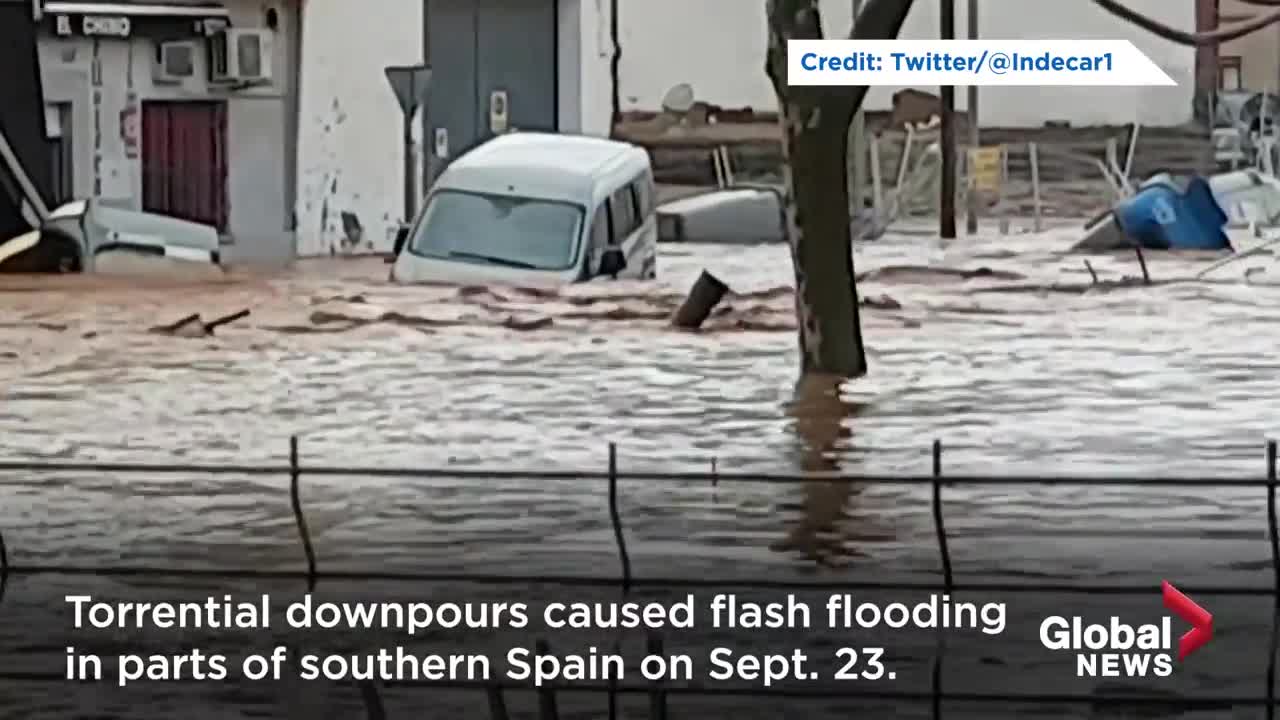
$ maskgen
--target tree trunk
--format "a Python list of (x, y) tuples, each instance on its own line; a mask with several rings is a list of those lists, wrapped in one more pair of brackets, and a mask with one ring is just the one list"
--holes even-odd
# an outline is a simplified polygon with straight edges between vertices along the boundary
[[(853, 260), (847, 164), (849, 126), (866, 93), (867, 87), (790, 87), (787, 82), (787, 40), (823, 39), (819, 0), (766, 0), (769, 35), (766, 69), (778, 97), (784, 149), (787, 229), (796, 281), (796, 306), (802, 373), (824, 373), (848, 378), (866, 375), (867, 365), (861, 333)], [(870, 0), (854, 23), (854, 39), (895, 39), (910, 9), (913, 0)]]
[[(841, 451), (841, 446), (852, 434), (848, 424), (861, 410), (862, 406), (845, 400), (842, 394), (843, 376), (810, 373), (802, 376), (796, 385), (786, 413), (795, 420), (792, 429), (800, 442), (801, 466), (805, 472), (840, 473), (840, 462), (832, 455)], [(831, 480), (810, 480), (801, 485), (802, 500), (799, 507), (799, 515), (781, 540), (772, 544), (772, 550), (783, 552), (800, 552), (813, 561), (831, 565), (841, 564), (849, 553), (841, 526), (847, 515), (847, 508), (854, 489), (850, 483)]]

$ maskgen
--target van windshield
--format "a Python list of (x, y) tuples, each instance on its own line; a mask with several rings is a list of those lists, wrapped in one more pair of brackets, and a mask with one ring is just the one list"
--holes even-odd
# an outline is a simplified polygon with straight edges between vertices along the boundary
[(572, 203), (531, 198), (445, 190), (432, 195), (422, 221), (409, 247), (414, 254), (429, 257), (546, 271), (563, 271), (572, 268), (576, 260), (584, 215), (583, 208)]

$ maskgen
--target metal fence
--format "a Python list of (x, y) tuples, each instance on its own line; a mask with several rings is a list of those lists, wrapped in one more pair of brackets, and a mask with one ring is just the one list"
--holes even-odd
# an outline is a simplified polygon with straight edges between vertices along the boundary
[[(881, 590), (1011, 593), (1144, 595), (1152, 593), (1152, 586), (1090, 583), (1025, 584), (1001, 582), (963, 582), (954, 578), (944, 515), (943, 488), (959, 486), (1196, 487), (1265, 489), (1272, 573), (1269, 586), (1184, 586), (1182, 590), (1194, 595), (1272, 597), (1274, 611), (1264, 694), (1247, 696), (1173, 697), (1166, 695), (1122, 695), (951, 692), (941, 687), (943, 652), (934, 658), (931, 690), (924, 692), (882, 690), (834, 691), (824, 689), (696, 687), (657, 684), (551, 683), (536, 689), (521, 683), (462, 681), (393, 681), (385, 686), (472, 689), (487, 693), (493, 720), (508, 720), (503, 691), (537, 692), (541, 719), (555, 720), (557, 694), (596, 693), (608, 696), (609, 718), (616, 718), (618, 697), (641, 694), (649, 697), (650, 718), (661, 720), (668, 718), (667, 697), (680, 695), (842, 699), (930, 703), (934, 718), (941, 716), (941, 702), (1077, 705), (1191, 709), (1229, 706), (1263, 709), (1268, 720), (1276, 718), (1276, 649), (1280, 638), (1280, 523), (1277, 511), (1277, 442), (1265, 443), (1265, 474), (1257, 478), (1007, 475), (943, 475), (943, 442), (932, 443), (932, 472), (927, 475), (899, 475), (724, 473), (713, 468), (708, 472), (621, 472), (615, 443), (608, 446), (608, 465), (604, 471), (535, 471), (306, 466), (301, 463), (297, 436), (289, 441), (289, 464), (284, 466), (0, 461), (0, 473), (78, 472), (100, 474), (289, 476), (292, 511), (306, 568), (297, 570), (223, 569), (113, 565), (39, 564), (12, 562), (0, 527), (0, 604), (10, 577), (50, 575), (70, 576), (292, 580), (305, 581), (310, 593), (319, 581), (451, 582), (496, 585), (538, 584), (571, 587), (616, 587), (624, 597), (636, 588), (690, 589), (735, 587), (762, 590), (824, 591)], [(817, 481), (863, 485), (930, 486), (932, 515), (940, 558), (941, 576), (934, 582), (765, 580), (753, 578), (635, 577), (618, 503), (620, 485), (627, 482), (732, 484), (763, 483), (781, 484)], [(595, 482), (607, 486), (609, 513), (619, 561), (619, 574), (611, 576), (421, 572), (363, 572), (320, 569), (302, 502), (302, 475), (487, 481), (530, 480)], [(369, 718), (387, 718), (377, 685), (361, 682), (360, 690)], [(4, 672), (0, 679), (27, 682), (65, 682), (63, 675), (31, 672)], [(653, 633), (648, 640), (650, 653), (661, 652), (662, 638)], [(539, 640), (540, 653), (548, 643)]]

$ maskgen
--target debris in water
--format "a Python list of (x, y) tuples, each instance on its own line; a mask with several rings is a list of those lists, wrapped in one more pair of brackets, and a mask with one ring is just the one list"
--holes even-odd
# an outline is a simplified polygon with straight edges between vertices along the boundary
[(205, 322), (199, 313), (187, 316), (173, 323), (149, 328), (151, 333), (193, 338), (213, 336), (216, 328), (244, 318), (250, 315), (248, 308), (240, 311)]
[(696, 330), (703, 324), (729, 291), (728, 286), (723, 282), (707, 271), (703, 270), (683, 304), (673, 314), (671, 322), (674, 327), (687, 330)]
[(542, 317), (526, 319), (520, 319), (513, 316), (507, 318), (502, 324), (504, 328), (521, 331), (530, 331), (544, 329), (553, 326), (553, 319), (549, 317)]
[(884, 310), (899, 310), (903, 308), (900, 302), (886, 294), (883, 294), (877, 297), (864, 297), (861, 304), (866, 307)]

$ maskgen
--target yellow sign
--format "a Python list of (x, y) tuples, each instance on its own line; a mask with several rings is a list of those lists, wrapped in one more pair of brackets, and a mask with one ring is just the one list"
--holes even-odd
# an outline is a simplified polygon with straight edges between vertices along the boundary
[(1004, 146), (983, 147), (970, 149), (969, 154), (970, 171), (969, 178), (971, 187), (978, 192), (996, 194), (1000, 192), (1003, 170), (1003, 164)]

